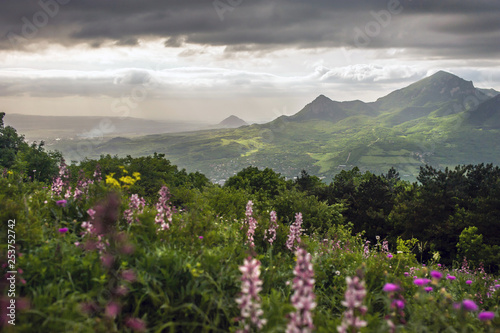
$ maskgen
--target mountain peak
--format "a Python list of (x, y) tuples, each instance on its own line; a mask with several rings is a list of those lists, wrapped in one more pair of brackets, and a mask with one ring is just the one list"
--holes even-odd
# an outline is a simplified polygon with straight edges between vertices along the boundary
[(245, 121), (238, 117), (234, 115), (231, 115), (219, 123), (219, 125), (229, 128), (235, 128), (248, 125)]

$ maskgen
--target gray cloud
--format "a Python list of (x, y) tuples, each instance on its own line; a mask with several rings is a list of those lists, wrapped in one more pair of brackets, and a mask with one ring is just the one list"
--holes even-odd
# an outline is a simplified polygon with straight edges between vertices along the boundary
[(172, 0), (70, 1), (65, 5), (53, 5), (67, 0), (5, 0), (0, 5), (0, 49), (26, 49), (32, 43), (42, 42), (57, 43), (68, 46), (84, 42), (95, 48), (110, 43), (120, 46), (140, 46), (140, 39), (160, 38), (164, 40), (167, 47), (181, 47), (186, 43), (205, 45), (227, 46), (227, 52), (252, 51), (290, 47), (297, 48), (335, 47), (340, 46), (370, 48), (408, 48), (417, 54), (423, 50), (430, 55), (446, 57), (496, 57), (500, 50), (500, 20), (500, 2), (481, 0), (412, 0), (369, 0), (355, 1), (333, 0), (243, 0), (239, 6), (232, 8), (227, 0), (218, 0), (228, 5), (217, 12), (211, 0), (176, 1)]

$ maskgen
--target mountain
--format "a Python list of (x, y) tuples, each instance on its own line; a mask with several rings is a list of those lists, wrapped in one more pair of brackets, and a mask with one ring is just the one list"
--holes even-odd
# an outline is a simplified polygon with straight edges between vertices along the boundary
[(233, 115), (231, 115), (219, 123), (219, 127), (228, 128), (237, 128), (242, 126), (246, 126), (248, 125), (245, 121), (238, 117)]
[[(329, 179), (342, 170), (357, 166), (363, 171), (369, 170), (377, 174), (385, 173), (392, 167), (396, 168), (403, 179), (415, 180), (421, 165), (428, 164), (439, 168), (452, 167), (458, 164), (500, 163), (500, 140), (499, 115), (500, 97), (491, 97), (472, 83), (450, 73), (441, 71), (369, 103), (358, 101), (337, 102), (321, 95), (292, 116), (282, 116), (268, 123), (240, 127), (147, 136), (109, 142), (92, 142), (91, 158), (97, 158), (101, 154), (142, 156), (156, 152), (163, 153), (175, 164), (192, 171), (200, 171), (215, 181), (224, 180), (243, 168), (252, 165), (262, 168), (269, 167), (289, 178), (297, 176), (305, 168), (309, 173)], [(80, 142), (61, 142), (53, 147), (71, 154)], [(66, 158), (70, 160), (83, 158), (77, 155)]]
[(500, 95), (496, 95), (496, 96), (480, 104), (476, 107), (468, 111), (465, 115), (468, 123), (479, 128), (500, 129)]
[(320, 95), (312, 102), (307, 105), (299, 112), (292, 116), (288, 117), (288, 120), (295, 121), (302, 121), (315, 119), (320, 120), (333, 121), (335, 122), (352, 116), (363, 115), (373, 116), (377, 112), (367, 104), (361, 101), (336, 102), (323, 95)]
[(498, 95), (500, 95), (500, 92), (495, 90), (496, 89), (487, 89), (475, 88), (482, 92), (489, 97), (494, 97)]

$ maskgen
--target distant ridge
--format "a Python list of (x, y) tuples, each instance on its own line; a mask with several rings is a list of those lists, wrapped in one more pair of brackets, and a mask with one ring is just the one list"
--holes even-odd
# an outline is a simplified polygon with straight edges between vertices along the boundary
[(229, 128), (237, 128), (242, 126), (246, 126), (249, 124), (245, 122), (245, 121), (238, 117), (234, 115), (231, 115), (219, 123), (218, 125), (222, 127)]

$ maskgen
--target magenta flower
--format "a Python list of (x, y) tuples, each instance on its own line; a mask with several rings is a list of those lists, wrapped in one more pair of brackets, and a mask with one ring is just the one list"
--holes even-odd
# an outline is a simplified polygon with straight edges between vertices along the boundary
[(115, 302), (112, 302), (108, 303), (105, 309), (105, 315), (108, 317), (113, 318), (117, 316), (120, 311), (120, 305)]
[(291, 251), (295, 250), (298, 248), (298, 244), (294, 246), (295, 242), (299, 243), (301, 242), (301, 238), (300, 237), (302, 232), (301, 227), (303, 221), (302, 220), (302, 214), (298, 212), (295, 216), (295, 220), (290, 226), (290, 232), (287, 239), (286, 244), (287, 248)]
[(495, 313), (487, 311), (485, 311), (480, 313), (479, 312), (478, 318), (479, 320), (484, 321), (488, 321), (493, 320), (494, 316), (495, 318)]
[(244, 322), (244, 329), (236, 331), (242, 333), (260, 330), (266, 324), (266, 320), (261, 318), (263, 311), (261, 308), (259, 292), (262, 290), (262, 282), (260, 279), (260, 268), (261, 264), (259, 260), (250, 258), (246, 259), (245, 258), (243, 266), (238, 267), (242, 274), (241, 281), (242, 281), (240, 297), (236, 298), (236, 303), (238, 303), (241, 311), (241, 316), (240, 320)]
[(138, 318), (127, 318), (125, 321), (125, 325), (129, 327), (131, 329), (137, 332), (145, 332), (146, 330), (146, 325), (144, 321)]
[(442, 267), (442, 265), (441, 264), (437, 264), (438, 267)]
[(427, 292), (431, 292), (433, 289), (433, 288), (429, 286), (430, 287), (426, 287), (423, 289)]
[(291, 301), (296, 311), (290, 314), (290, 320), (287, 326), (286, 332), (302, 332), (306, 333), (311, 332), (314, 327), (312, 317), (312, 311), (316, 306), (315, 299), (316, 297), (313, 291), (315, 281), (313, 267), (311, 261), (311, 255), (306, 250), (299, 248), (296, 252), (297, 262), (294, 271), (293, 288), (294, 292), (291, 298)]
[(383, 291), (388, 292), (395, 292), (400, 290), (399, 286), (395, 284), (391, 283), (386, 283), (383, 288)]
[(451, 275), (450, 275), (448, 275), (447, 278), (449, 280), (453, 280), (451, 281), (456, 280), (456, 277)]
[(404, 272), (404, 276), (407, 277), (409, 276), (409, 272)]
[(132, 194), (129, 200), (129, 202), (128, 209), (124, 211), (124, 215), (125, 219), (129, 224), (135, 221), (138, 222), (139, 220), (136, 216), (134, 219), (134, 215), (135, 215), (143, 213), (143, 211), (146, 205), (145, 199), (141, 197), (138, 196), (138, 194)]
[(124, 270), (122, 273), (122, 278), (127, 281), (130, 282), (132, 282), (136, 280), (136, 275), (134, 271), (132, 270)]
[(390, 252), (387, 256), (387, 258), (391, 259), (392, 257), (393, 259), (393, 256)]
[(462, 307), (467, 311), (476, 311), (478, 310), (478, 306), (476, 305), (474, 301), (466, 299), (462, 303)]
[(56, 205), (61, 207), (65, 207), (67, 203), (67, 200), (63, 200), (65, 199), (56, 201)]
[(431, 271), (430, 275), (433, 276), (431, 277), (438, 280), (442, 278), (443, 274), (441, 272), (437, 271)]
[(471, 285), (473, 281), (472, 280), (468, 280), (467, 279), (466, 284)]
[(391, 303), (391, 307), (393, 308), (404, 309), (405, 305), (404, 301), (397, 299), (399, 300), (395, 300)]
[(66, 228), (61, 228), (59, 229), (59, 233), (63, 234), (67, 232), (68, 232), (68, 228), (64, 227)]
[(197, 237), (200, 239), (201, 239), (205, 238), (202, 236)]
[(414, 280), (414, 284), (419, 286), (423, 286), (429, 283), (430, 281), (429, 279), (423, 278), (418, 278)]

